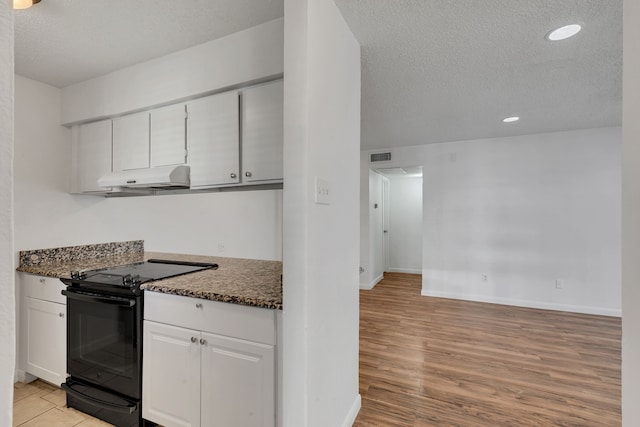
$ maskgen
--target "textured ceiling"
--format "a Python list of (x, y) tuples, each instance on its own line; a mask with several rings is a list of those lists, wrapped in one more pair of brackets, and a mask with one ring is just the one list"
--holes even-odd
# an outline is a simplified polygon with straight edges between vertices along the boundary
[[(362, 149), (377, 148), (596, 127), (621, 125), (622, 63), (622, 0), (335, 0), (362, 47)], [(544, 38), (551, 29), (575, 22), (583, 24), (583, 30), (573, 39), (552, 43)], [(505, 125), (500, 119), (514, 115), (521, 116), (520, 122)]]
[[(621, 121), (622, 0), (335, 0), (362, 46), (362, 148), (367, 149), (618, 125)], [(61, 87), (229, 34), (283, 16), (283, 0), (43, 0), (33, 8), (15, 12), (16, 44), (16, 73), (30, 78)], [(543, 36), (551, 29), (572, 22), (583, 23), (584, 30), (572, 39), (554, 43), (547, 42)], [(521, 116), (519, 123), (503, 124), (500, 119), (513, 115)]]
[(100, 75), (140, 62), (151, 59), (227, 35), (283, 16), (283, 0), (43, 0), (30, 9), (14, 11), (15, 23), (15, 67), (18, 74), (58, 87), (62, 87)]

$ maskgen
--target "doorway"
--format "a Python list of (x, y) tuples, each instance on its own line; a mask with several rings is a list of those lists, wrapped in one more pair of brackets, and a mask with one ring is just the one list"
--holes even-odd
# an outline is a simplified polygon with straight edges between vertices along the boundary
[(375, 245), (380, 241), (382, 257), (373, 257), (383, 265), (375, 266), (375, 270), (381, 269), (385, 272), (396, 272), (416, 274), (422, 274), (423, 218), (423, 181), (422, 166), (408, 166), (406, 167), (380, 168), (374, 171), (382, 176), (380, 190), (382, 194), (381, 200), (382, 204), (381, 214), (382, 218), (378, 234), (382, 240), (375, 239), (371, 242)]

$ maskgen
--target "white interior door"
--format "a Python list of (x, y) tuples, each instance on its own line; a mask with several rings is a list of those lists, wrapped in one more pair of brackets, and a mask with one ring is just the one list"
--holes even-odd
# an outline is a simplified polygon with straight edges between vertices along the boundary
[(390, 210), (390, 201), (389, 197), (390, 185), (389, 179), (383, 177), (383, 181), (382, 208), (382, 213), (383, 219), (382, 223), (383, 229), (383, 260), (384, 272), (388, 272), (390, 268), (389, 254), (390, 254), (389, 242), (390, 224), (390, 218), (389, 214)]

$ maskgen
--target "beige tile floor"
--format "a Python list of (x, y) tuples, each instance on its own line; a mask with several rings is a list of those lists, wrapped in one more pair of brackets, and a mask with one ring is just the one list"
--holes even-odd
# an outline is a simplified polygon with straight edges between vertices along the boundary
[(66, 408), (66, 397), (64, 391), (40, 380), (29, 383), (14, 383), (13, 427), (71, 427), (75, 426), (84, 427), (107, 427), (112, 425), (70, 408)]

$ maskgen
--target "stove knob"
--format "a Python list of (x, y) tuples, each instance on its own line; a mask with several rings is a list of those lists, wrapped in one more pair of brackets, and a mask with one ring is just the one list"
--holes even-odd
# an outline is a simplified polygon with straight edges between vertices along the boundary
[(129, 274), (125, 274), (127, 275), (123, 276), (123, 285), (127, 286), (131, 286), (133, 282), (133, 279), (131, 275)]
[(139, 275), (134, 275), (132, 278), (132, 285), (135, 286), (139, 285), (141, 284), (141, 280)]
[(74, 270), (72, 271), (71, 272), (71, 278), (75, 280), (82, 280), (86, 279), (87, 275), (85, 271), (82, 271)]

